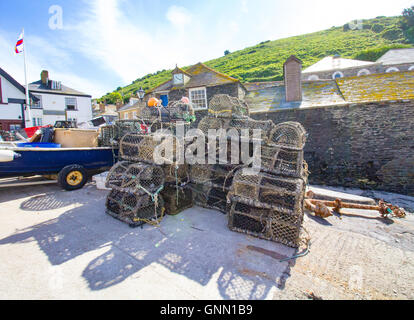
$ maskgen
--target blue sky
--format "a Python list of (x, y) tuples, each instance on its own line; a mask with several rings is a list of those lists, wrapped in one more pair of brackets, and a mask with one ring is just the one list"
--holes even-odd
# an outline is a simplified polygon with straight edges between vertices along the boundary
[[(414, 0), (351, 0), (343, 1), (321, 0), (292, 0), (286, 1), (266, 0), (90, 0), (42, 1), (16, 0), (0, 0), (0, 66), (24, 84), (23, 55), (13, 56), (13, 47), (24, 26), (27, 46), (29, 82), (38, 80), (42, 69), (49, 69), (50, 79), (59, 80), (69, 86), (97, 97), (125, 85), (146, 74), (160, 70), (173, 68), (176, 64), (184, 66), (222, 56), (225, 50), (235, 51), (265, 40), (272, 40), (316, 31), (344, 24), (355, 19), (373, 18), (382, 15), (388, 16), (401, 14), (403, 8), (414, 5)], [(62, 8), (62, 29), (50, 30), (49, 21), (53, 14), (49, 14), (49, 8), (55, 4)]]

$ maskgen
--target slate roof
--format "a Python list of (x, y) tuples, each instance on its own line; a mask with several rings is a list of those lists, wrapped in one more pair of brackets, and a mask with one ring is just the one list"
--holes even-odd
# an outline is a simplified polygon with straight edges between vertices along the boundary
[(184, 71), (190, 76), (190, 80), (186, 84), (179, 86), (173, 84), (173, 80), (171, 79), (163, 83), (157, 87), (150, 90), (148, 93), (154, 92), (175, 90), (176, 89), (183, 89), (199, 87), (204, 87), (213, 86), (231, 83), (240, 82), (236, 79), (210, 68), (202, 63), (198, 63)]
[(306, 81), (302, 82), (302, 87), (303, 99), (299, 102), (286, 102), (285, 92), (285, 88), (284, 84), (279, 82), (259, 83), (253, 83), (245, 84), (246, 89), (248, 90), (245, 99), (249, 106), (252, 113), (295, 108), (305, 108), (363, 103), (393, 101), (409, 100), (414, 99), (414, 71), (408, 71), (406, 72), (399, 72), (367, 75), (363, 76), (339, 78), (334, 80)]
[[(38, 81), (34, 82), (33, 82), (29, 84), (29, 91), (33, 91), (41, 93), (57, 94), (68, 95), (77, 96), (90, 97), (92, 96), (84, 93), (68, 87), (62, 84), (62, 89), (60, 90), (55, 90), (43, 84), (41, 80)], [(50, 79), (49, 82), (51, 81)]]
[[(26, 94), (26, 90), (24, 86), (23, 86), (18, 82), (4, 70), (1, 67), (0, 69), (0, 75), (4, 77), (6, 79), (14, 86), (20, 91), (24, 94)], [(33, 101), (38, 101), (38, 98), (37, 98), (30, 93), (30, 83), (29, 85), (29, 93), (30, 99), (35, 100)]]
[(347, 59), (338, 57), (328, 56), (307, 68), (301, 72), (306, 74), (311, 73), (315, 73), (325, 71), (330, 71), (357, 67), (368, 66), (376, 63), (372, 62), (359, 60)]
[(406, 48), (404, 49), (391, 49), (380, 58), (377, 61), (377, 63), (381, 63), (385, 65), (403, 64), (408, 63), (414, 63), (414, 48)]

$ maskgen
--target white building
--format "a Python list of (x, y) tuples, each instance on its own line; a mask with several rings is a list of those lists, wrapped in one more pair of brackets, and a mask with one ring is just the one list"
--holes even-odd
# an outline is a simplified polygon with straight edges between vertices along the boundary
[[(28, 113), (25, 109), (26, 103), (25, 88), (0, 67), (0, 130), (12, 131), (31, 126), (31, 122), (29, 120), (27, 115)], [(36, 102), (36, 98), (30, 93), (30, 98)]]
[(91, 96), (62, 85), (61, 82), (49, 79), (49, 73), (45, 70), (41, 72), (41, 78), (39, 81), (29, 84), (29, 92), (40, 101), (33, 104), (31, 110), (34, 125), (54, 125), (56, 121), (60, 121), (71, 120), (80, 123), (92, 120), (92, 111)]

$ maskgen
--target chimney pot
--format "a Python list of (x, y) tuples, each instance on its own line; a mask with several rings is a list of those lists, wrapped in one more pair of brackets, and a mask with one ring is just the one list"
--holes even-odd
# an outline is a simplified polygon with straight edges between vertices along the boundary
[(49, 78), (49, 74), (47, 70), (43, 70), (41, 73), (41, 80), (42, 84), (47, 85), (48, 83)]
[(302, 83), (301, 79), (302, 69), (302, 62), (296, 57), (292, 55), (292, 56), (287, 59), (284, 65), (284, 80), (285, 84), (286, 102), (302, 101)]

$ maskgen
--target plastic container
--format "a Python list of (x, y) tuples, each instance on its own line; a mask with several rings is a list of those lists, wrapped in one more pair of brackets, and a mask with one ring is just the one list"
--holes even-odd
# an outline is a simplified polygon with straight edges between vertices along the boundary
[(17, 147), (36, 148), (60, 148), (61, 146), (61, 144), (51, 143), (47, 143), (38, 142), (34, 143), (17, 143)]
[(111, 190), (110, 188), (106, 188), (105, 183), (106, 183), (106, 179), (108, 174), (108, 172), (103, 172), (103, 173), (93, 176), (92, 179), (96, 184), (97, 189), (100, 190)]

